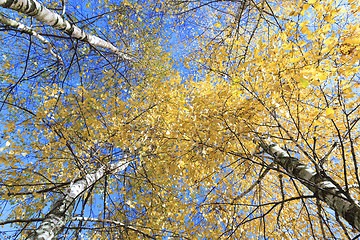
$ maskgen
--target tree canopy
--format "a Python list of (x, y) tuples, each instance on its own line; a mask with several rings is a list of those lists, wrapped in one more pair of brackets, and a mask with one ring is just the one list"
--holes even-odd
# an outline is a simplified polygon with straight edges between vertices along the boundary
[(356, 239), (360, 237), (359, 117), (359, 78), (360, 39), (359, 2), (354, 0), (326, 1), (267, 1), (263, 0), (223, 1), (161, 1), (124, 0), (72, 1), (0, 0), (0, 119), (0, 204), (1, 239), (307, 239)]

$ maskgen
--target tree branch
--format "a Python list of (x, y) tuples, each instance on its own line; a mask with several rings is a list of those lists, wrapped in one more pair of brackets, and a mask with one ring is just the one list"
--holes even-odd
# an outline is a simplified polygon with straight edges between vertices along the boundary
[(284, 150), (278, 146), (278, 144), (272, 142), (268, 139), (260, 139), (258, 138), (253, 141), (257, 143), (263, 148), (263, 150), (274, 157), (276, 162), (286, 170), (290, 174), (294, 176), (299, 180), (322, 201), (323, 201), (340, 216), (344, 218), (350, 225), (359, 230), (360, 230), (360, 207), (357, 201), (350, 199), (344, 194), (344, 190), (338, 187), (336, 183), (323, 173), (318, 173), (316, 172), (306, 165), (302, 163), (296, 158), (292, 157)]
[(128, 166), (129, 162), (124, 161), (120, 161), (113, 164), (105, 165), (94, 172), (87, 174), (84, 178), (74, 182), (64, 193), (64, 195), (55, 203), (50, 211), (37, 229), (32, 232), (26, 239), (31, 240), (42, 240), (44, 239), (49, 240), (54, 239), (63, 228), (70, 219), (74, 206), (76, 199), (87, 191), (87, 189), (93, 185), (99, 180), (107, 174), (113, 174), (124, 170)]
[(53, 47), (49, 41), (45, 38), (37, 33), (36, 31), (31, 28), (26, 26), (23, 24), (16, 21), (5, 16), (0, 13), (0, 23), (2, 23), (6, 25), (11, 27), (16, 28), (24, 32), (33, 36), (39, 40), (43, 43), (47, 45), (47, 49), (51, 55), (55, 57), (61, 65), (64, 65), (62, 58), (57, 54), (53, 51)]
[(14, 10), (25, 14), (33, 17), (39, 21), (50, 26), (60, 30), (66, 33), (79, 40), (87, 42), (93, 46), (98, 47), (104, 48), (109, 50), (116, 54), (123, 59), (131, 62), (135, 62), (135, 58), (126, 53), (121, 52), (119, 49), (109, 42), (102, 39), (96, 36), (86, 33), (81, 29), (75, 25), (71, 23), (62, 16), (50, 10), (37, 1), (35, 0), (0, 0), (0, 6), (6, 8)]
[(132, 226), (130, 226), (121, 222), (113, 220), (103, 219), (92, 218), (84, 217), (74, 217), (70, 219), (72, 220), (70, 221), (90, 221), (97, 222), (108, 223), (118, 225), (122, 227), (126, 228), (130, 230), (132, 230), (145, 236), (152, 239), (154, 239), (156, 238), (152, 236)]

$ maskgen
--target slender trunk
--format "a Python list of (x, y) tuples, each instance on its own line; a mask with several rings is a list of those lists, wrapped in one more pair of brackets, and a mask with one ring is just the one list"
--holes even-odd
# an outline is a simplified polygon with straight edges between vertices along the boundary
[(96, 182), (107, 174), (113, 174), (122, 171), (126, 168), (128, 164), (124, 161), (120, 161), (120, 162), (104, 166), (92, 173), (86, 175), (84, 178), (77, 181), (70, 185), (70, 187), (65, 191), (63, 196), (53, 205), (51, 210), (45, 217), (38, 228), (31, 233), (27, 238), (27, 240), (50, 240), (56, 238), (66, 224), (72, 217), (72, 213), (76, 199), (84, 193), (88, 188), (96, 183)]
[(277, 163), (283, 167), (288, 173), (300, 181), (321, 200), (323, 201), (340, 216), (344, 218), (349, 224), (358, 230), (360, 230), (360, 207), (357, 200), (350, 199), (345, 195), (343, 190), (337, 184), (324, 174), (315, 172), (313, 169), (302, 163), (296, 158), (292, 157), (275, 143), (265, 140), (259, 140), (257, 141), (264, 150), (275, 158)]
[(58, 61), (61, 65), (64, 65), (62, 58), (57, 54), (53, 51), (53, 48), (51, 44), (47, 39), (40, 35), (35, 31), (31, 28), (26, 26), (25, 25), (14, 20), (6, 17), (0, 13), (0, 23), (2, 23), (6, 25), (17, 29), (22, 31), (35, 37), (43, 43), (47, 45), (47, 48), (50, 54), (54, 56)]
[(120, 51), (119, 49), (109, 42), (102, 39), (96, 36), (86, 33), (81, 29), (68, 21), (62, 16), (50, 10), (35, 0), (0, 0), (0, 6), (6, 8), (11, 9), (17, 11), (33, 17), (39, 21), (62, 31), (70, 35), (75, 38), (88, 43), (95, 47), (99, 47), (107, 49), (111, 51), (119, 56), (123, 59), (129, 61), (134, 61), (134, 58), (127, 54)]

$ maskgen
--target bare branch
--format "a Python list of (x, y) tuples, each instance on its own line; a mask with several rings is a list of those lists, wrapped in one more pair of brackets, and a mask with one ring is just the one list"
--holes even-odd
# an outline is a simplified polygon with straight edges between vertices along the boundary
[(53, 47), (51, 43), (45, 38), (39, 34), (34, 30), (30, 27), (26, 26), (25, 25), (7, 17), (0, 13), (0, 23), (2, 23), (8, 26), (15, 28), (33, 36), (39, 40), (43, 43), (47, 45), (47, 49), (51, 55), (55, 57), (61, 65), (64, 65), (62, 58), (57, 54), (53, 51)]
[(132, 226), (130, 226), (119, 221), (117, 221), (105, 219), (90, 218), (86, 217), (75, 217), (71, 218), (71, 221), (88, 221), (97, 222), (108, 223), (118, 225), (122, 227), (126, 228), (130, 230), (132, 230), (145, 236), (152, 239), (156, 239), (154, 237)]

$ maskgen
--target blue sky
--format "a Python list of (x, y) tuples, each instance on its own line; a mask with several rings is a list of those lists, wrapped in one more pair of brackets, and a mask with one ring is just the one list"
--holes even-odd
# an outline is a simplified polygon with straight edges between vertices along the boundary
[[(30, 46), (31, 54), (29, 63), (32, 65), (27, 68), (26, 76), (31, 79), (14, 90), (18, 93), (31, 87), (31, 81), (44, 80), (47, 76), (36, 75), (31, 78), (31, 75), (36, 74), (36, 69), (46, 68), (55, 83), (62, 87), (65, 95), (71, 91), (71, 87), (78, 86), (90, 80), (82, 78), (79, 73), (88, 67), (94, 70), (91, 76), (95, 80), (93, 84), (103, 84), (95, 81), (102, 74), (101, 70), (111, 69), (112, 68), (106, 60), (99, 56), (97, 52), (93, 51), (91, 56), (84, 56), (73, 54), (72, 48), (77, 46), (81, 49), (78, 53), (90, 51), (86, 44), (80, 43), (70, 40), (65, 40), (53, 39), (49, 36), (53, 41), (55, 49), (65, 48), (64, 45), (67, 44), (67, 50), (59, 53), (61, 53), (66, 63), (70, 63), (74, 59), (78, 60), (79, 64), (74, 64), (69, 68), (69, 72), (65, 71), (60, 71), (60, 67), (54, 63), (54, 59), (46, 51), (40, 52), (34, 51), (42, 44), (33, 39), (33, 44), (29, 46), (28, 36), (24, 35), (18, 34), (19, 38), (15, 38), (11, 37), (7, 38), (8, 44), (15, 46), (20, 43), (27, 43), (28, 45), (23, 46), (25, 50)], [(183, 27), (183, 32), (179, 34), (169, 32), (164, 35), (169, 38), (168, 44), (163, 46), (164, 49), (170, 52), (172, 57), (180, 63), (177, 69), (182, 77), (195, 76), (201, 79), (205, 73), (196, 68), (194, 63), (189, 69), (184, 67), (180, 61), (181, 57), (199, 46), (196, 41), (186, 47), (180, 43), (187, 41), (185, 35), (191, 31), (195, 34), (199, 33), (200, 29), (193, 28), (192, 25)], [(27, 56), (26, 52), (20, 52), (20, 48), (4, 48), (0, 49), (0, 57), (3, 61), (14, 55), (20, 56), (12, 60), (14, 66), (6, 72), (13, 74), (17, 78), (22, 75)], [(90, 1), (91, 5), (90, 10), (86, 5), (90, 2), (82, 1), (75, 3), (81, 5), (75, 5), (67, 4), (67, 13), (76, 15), (78, 20), (84, 19), (95, 15), (107, 10), (101, 9), (97, 1)], [(105, 17), (89, 25), (89, 31), (93, 30), (98, 36), (112, 40), (115, 42), (119, 39), (112, 39), (114, 36), (110, 29), (106, 29), (109, 18)], [(84, 212), (92, 216), (97, 216), (102, 209), (101, 205), (102, 201), (102, 194), (100, 193), (95, 198), (95, 206), (99, 205), (99, 208), (95, 208), (85, 207)], [(32, 110), (36, 110), (38, 104), (42, 102), (42, 98), (35, 101), (27, 103), (27, 107)], [(128, 204), (124, 204), (122, 207), (130, 212), (129, 216), (135, 216), (136, 212)], [(195, 202), (201, 203), (203, 199), (202, 191), (194, 198)], [(60, 32), (47, 28), (43, 32), (49, 35)], [(172, 25), (174, 19), (164, 22), (164, 27), (166, 28)], [(30, 156), (23, 158), (24, 162), (37, 161)], [(12, 14), (12, 11), (5, 10), (7, 14), (16, 18), (16, 14)], [(0, 147), (4, 146), (9, 139), (0, 141)], [(192, 216), (202, 221), (202, 216), (199, 214)], [(98, 66), (94, 66), (89, 61), (92, 60), (97, 61)], [(135, 170), (129, 167), (128, 173), (135, 174)], [(126, 72), (127, 66), (119, 67), (121, 71)], [(125, 196), (115, 194), (110, 197), (123, 197), (125, 200)], [(9, 209), (9, 205), (2, 208), (5, 212)], [(74, 212), (79, 214), (82, 208), (80, 207)], [(89, 23), (89, 21), (85, 22), (80, 22), (79, 26)], [(19, 114), (19, 122), (25, 117)], [(3, 122), (0, 124), (0, 131), (3, 131)], [(148, 190), (144, 190), (141, 194), (148, 194)], [(48, 212), (49, 204), (43, 211)], [(5, 230), (10, 229), (9, 225), (5, 225)], [(1, 35), (10, 36), (6, 33), (0, 32)], [(207, 191), (208, 189), (200, 187), (200, 190)], [(223, 172), (230, 171), (229, 169), (224, 168)], [(1, 113), (7, 115), (6, 109)], [(16, 65), (20, 58), (21, 64)], [(147, 16), (141, 16), (145, 21)], [(136, 46), (136, 40), (131, 43)], [(238, 187), (234, 182), (233, 188)], [(31, 24), (28, 20), (24, 23)], [(131, 186), (127, 190), (131, 191)], [(40, 138), (40, 141), (46, 141)], [(38, 66), (34, 66), (36, 62)], [(168, 238), (165, 235), (164, 239)], [(2, 82), (2, 88), (4, 83)], [(185, 196), (179, 196), (180, 198)]]

